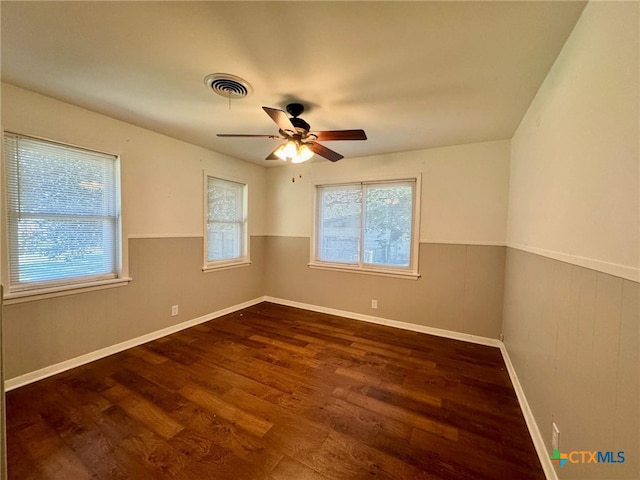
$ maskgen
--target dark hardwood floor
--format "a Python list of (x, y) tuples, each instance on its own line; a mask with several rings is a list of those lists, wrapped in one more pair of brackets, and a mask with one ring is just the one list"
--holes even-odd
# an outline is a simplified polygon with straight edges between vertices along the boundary
[(345, 480), (380, 479), (545, 479), (498, 348), (491, 348), (267, 303), (263, 303), (7, 393), (8, 464), (10, 480), (75, 479), (185, 479)]

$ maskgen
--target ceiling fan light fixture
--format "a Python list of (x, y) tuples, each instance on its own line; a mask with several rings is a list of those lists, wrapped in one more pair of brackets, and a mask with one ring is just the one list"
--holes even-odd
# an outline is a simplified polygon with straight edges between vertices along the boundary
[(277, 147), (273, 154), (281, 160), (286, 161), (287, 159), (283, 152), (286, 144), (282, 144), (278, 147)]
[(284, 161), (286, 161), (296, 156), (297, 152), (297, 145), (293, 140), (289, 140), (278, 147), (274, 152), (277, 157)]
[(302, 163), (312, 158), (314, 154), (307, 144), (301, 144), (298, 149), (296, 156), (291, 159), (291, 163)]
[(274, 151), (274, 155), (284, 161), (289, 161), (292, 163), (302, 163), (312, 158), (314, 154), (307, 144), (301, 143), (299, 140), (291, 139), (281, 145)]
[(293, 158), (297, 156), (297, 153), (298, 147), (295, 141), (289, 140), (291, 141), (286, 142), (283, 149), (283, 155), (287, 158), (293, 159)]

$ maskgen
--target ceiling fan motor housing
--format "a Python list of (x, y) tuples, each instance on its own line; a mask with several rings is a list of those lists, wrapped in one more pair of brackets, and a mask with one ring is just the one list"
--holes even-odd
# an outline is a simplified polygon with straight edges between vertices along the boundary
[(300, 118), (294, 117), (290, 119), (290, 120), (293, 125), (297, 129), (301, 129), (305, 131), (305, 132), (309, 132), (310, 126), (307, 122)]
[(291, 103), (286, 106), (286, 111), (291, 115), (294, 117), (298, 117), (300, 115), (304, 112), (304, 105), (303, 105), (299, 103)]
[(304, 105), (297, 103), (291, 103), (286, 106), (286, 111), (294, 118), (290, 118), (292, 125), (298, 130), (302, 130), (304, 131), (299, 133), (308, 133), (310, 129), (310, 126), (307, 122), (300, 118), (298, 118), (304, 111)]

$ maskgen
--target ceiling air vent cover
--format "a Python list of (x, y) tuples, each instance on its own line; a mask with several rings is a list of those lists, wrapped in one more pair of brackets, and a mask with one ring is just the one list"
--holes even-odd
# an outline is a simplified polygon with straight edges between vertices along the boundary
[(248, 82), (241, 78), (230, 74), (222, 73), (214, 73), (206, 76), (204, 80), (206, 85), (215, 93), (226, 98), (232, 99), (243, 98), (249, 96), (253, 92), (253, 88)]

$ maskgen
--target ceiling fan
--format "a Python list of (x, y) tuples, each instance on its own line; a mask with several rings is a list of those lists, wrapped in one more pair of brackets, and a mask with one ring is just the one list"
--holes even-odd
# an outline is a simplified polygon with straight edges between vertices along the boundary
[(367, 140), (364, 130), (339, 130), (311, 132), (309, 123), (298, 117), (304, 112), (304, 106), (299, 103), (292, 103), (287, 105), (286, 110), (292, 116), (289, 118), (283, 110), (263, 106), (262, 108), (276, 124), (279, 129), (279, 135), (241, 134), (217, 134), (218, 137), (270, 138), (279, 138), (287, 141), (279, 145), (265, 160), (288, 160), (294, 163), (300, 163), (309, 160), (315, 153), (333, 162), (345, 158), (340, 154), (322, 145), (318, 141)]

